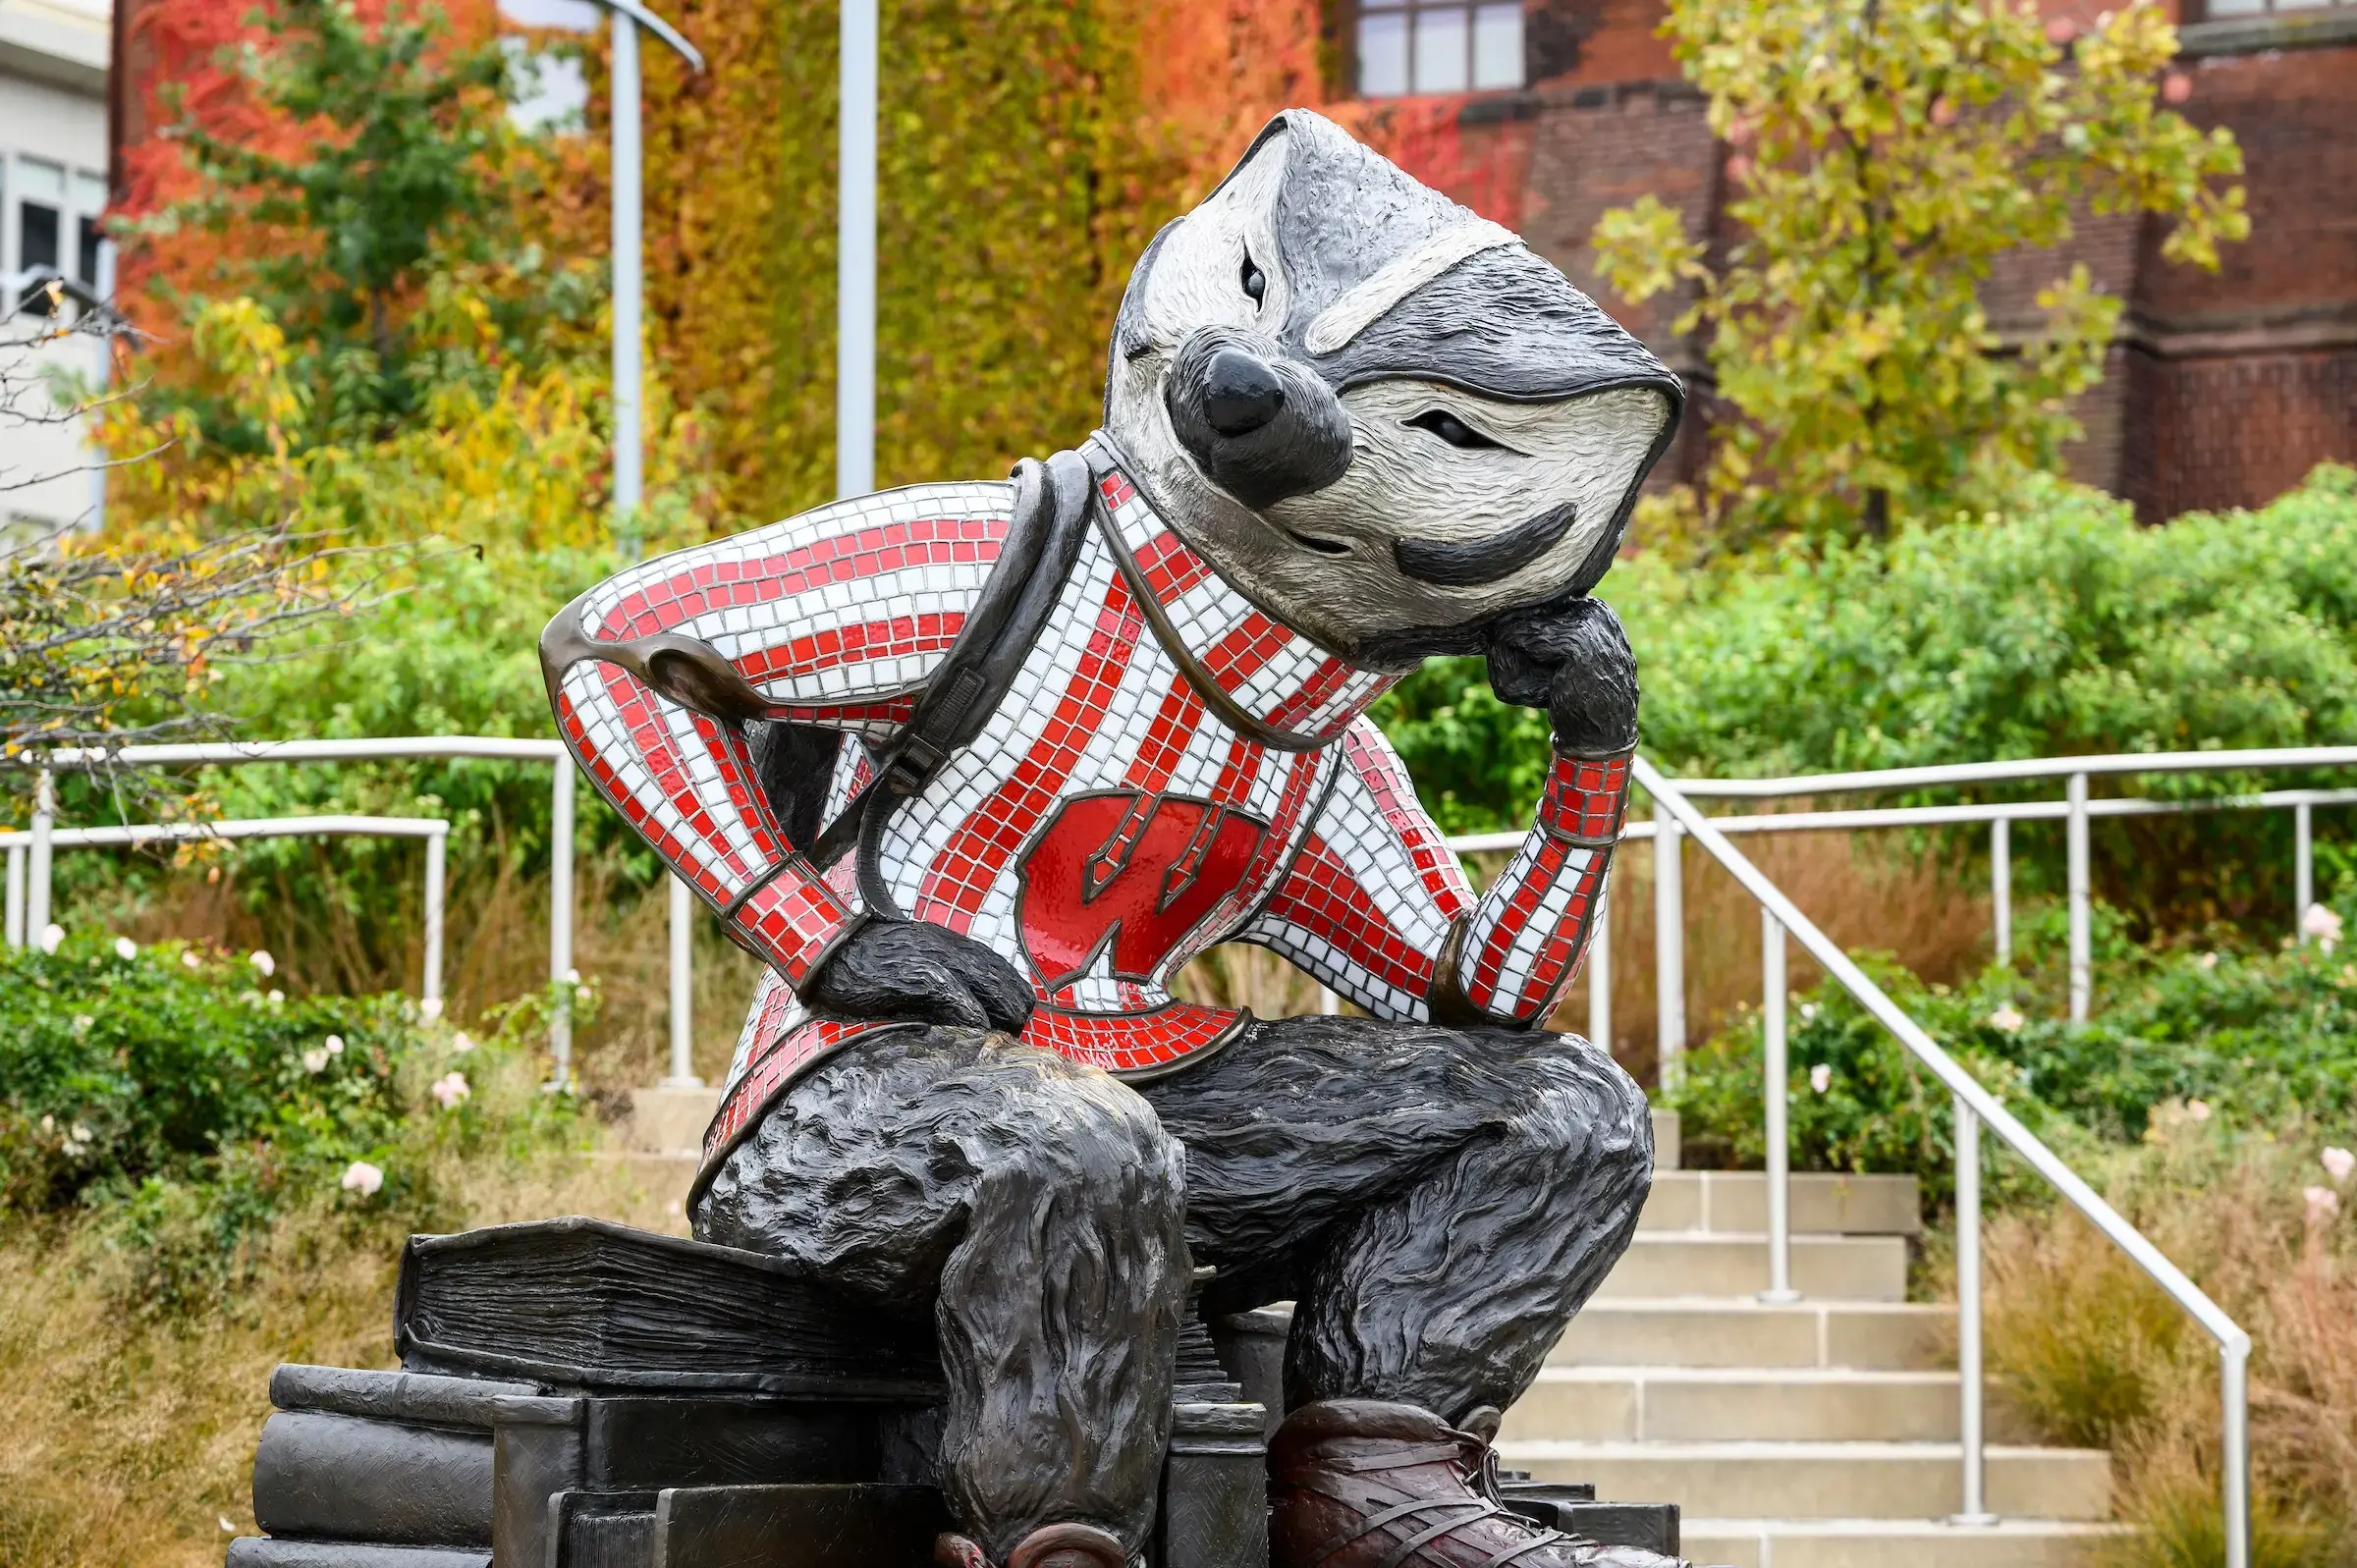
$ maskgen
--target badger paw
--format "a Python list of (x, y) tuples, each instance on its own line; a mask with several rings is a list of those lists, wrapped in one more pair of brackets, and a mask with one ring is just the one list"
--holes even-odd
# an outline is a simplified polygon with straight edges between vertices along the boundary
[(844, 1018), (896, 1020), (1017, 1033), (1029, 1021), (1034, 994), (1006, 959), (984, 946), (948, 929), (923, 921), (874, 918), (857, 928), (808, 976), (798, 992), (802, 1000), (817, 1011)]

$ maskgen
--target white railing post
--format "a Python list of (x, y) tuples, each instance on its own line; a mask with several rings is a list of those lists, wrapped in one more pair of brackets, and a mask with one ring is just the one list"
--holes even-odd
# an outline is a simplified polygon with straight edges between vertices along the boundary
[(2072, 1022), (2084, 1022), (2089, 1015), (2092, 994), (2091, 908), (2088, 775), (2074, 772), (2068, 782), (2067, 854), (2068, 954), (2069, 1016)]
[[(565, 982), (573, 969), (575, 797), (576, 770), (570, 756), (560, 755), (553, 764), (552, 793), (549, 944), (549, 977), (553, 986)], [(549, 1041), (553, 1063), (552, 1082), (561, 1088), (570, 1082), (572, 1020), (569, 994), (560, 992), (551, 1016)]]
[(1588, 1038), (1609, 1053), (1613, 1048), (1610, 871), (1608, 866), (1606, 882), (1599, 890), (1597, 906), (1592, 915), (1591, 934), (1586, 959), (1586, 975), (1588, 990)]
[(2226, 1568), (2251, 1568), (2251, 1541), (2247, 1364), (2250, 1346), (2246, 1339), (2221, 1345), (2221, 1377), (2223, 1498), (2222, 1503)]
[(432, 1004), (430, 1011), (438, 1015), (443, 998), (447, 851), (447, 829), (430, 835), (425, 840), (423, 965), (420, 994), (422, 1001)]
[(1975, 1110), (1959, 1097), (1953, 1103), (1955, 1161), (1955, 1200), (1960, 1448), (1961, 1454), (1961, 1507), (1952, 1522), (1959, 1524), (1988, 1524), (1996, 1518), (1986, 1508), (1983, 1384), (1983, 1306), (1980, 1212), (1980, 1120)]
[(2296, 943), (2303, 945), (2307, 942), (2306, 915), (2314, 899), (2313, 858), (2313, 808), (2310, 802), (2302, 801), (2294, 806), (2295, 853), (2294, 934)]
[(24, 845), (11, 843), (7, 855), (5, 907), (5, 943), (10, 949), (23, 948), (27, 944), (26, 919), (26, 867), (27, 852)]
[(1681, 832), (1668, 805), (1657, 797), (1654, 806), (1655, 836), (1654, 839), (1658, 1045), (1660, 1082), (1665, 1089), (1677, 1088), (1686, 1037), (1684, 1010), (1682, 888), (1679, 848)]
[(669, 898), (669, 1021), (670, 1072), (660, 1086), (667, 1088), (701, 1088), (701, 1081), (692, 1070), (692, 939), (694, 903), (692, 892), (685, 881), (675, 874), (667, 878)]
[(1324, 985), (1318, 986), (1318, 1011), (1320, 1015), (1338, 1015), (1341, 1010), (1341, 1000), (1338, 994)]
[(28, 887), (26, 904), (25, 926), (27, 942), (37, 942), (52, 920), (53, 836), (55, 830), (56, 798), (54, 775), (44, 768), (36, 777), (28, 865)]
[(1786, 932), (1772, 912), (1761, 908), (1763, 987), (1765, 1140), (1767, 1212), (1769, 1236), (1769, 1287), (1760, 1299), (1772, 1303), (1788, 1303), (1800, 1299), (1790, 1277), (1789, 1170), (1789, 1070), (1787, 1029)]
[(1990, 823), (1991, 887), (1993, 909), (1995, 959), (1999, 966), (2009, 966), (2012, 943), (2010, 852), (2009, 847), (2009, 820), (2001, 817)]

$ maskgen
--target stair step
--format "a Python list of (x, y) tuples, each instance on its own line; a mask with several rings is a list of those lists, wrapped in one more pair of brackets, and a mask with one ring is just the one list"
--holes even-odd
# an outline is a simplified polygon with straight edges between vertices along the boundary
[(1671, 1366), (1647, 1368), (1549, 1368), (1504, 1418), (1504, 1440), (1660, 1441), (1745, 1440), (1951, 1442), (1958, 1438), (1958, 1376), (1949, 1372), (1798, 1368), (1708, 1369)]
[(1605, 1298), (1592, 1301), (1574, 1320), (1548, 1358), (1551, 1366), (1919, 1369), (1928, 1367), (1954, 1315), (1950, 1306), (1813, 1300), (1776, 1306), (1745, 1300)]
[(1838, 1519), (1817, 1520), (1742, 1520), (1687, 1518), (1681, 1528), (1681, 1551), (1695, 1563), (1729, 1568), (2077, 1568), (2092, 1542), (2128, 1533), (2122, 1525), (2025, 1518), (2001, 1520), (1994, 1525), (1956, 1526), (1940, 1519), (1904, 1520)]
[[(1599, 1298), (1663, 1297), (1739, 1298), (1765, 1291), (1769, 1282), (1768, 1245), (1764, 1234), (1687, 1231), (1640, 1231), (1599, 1290)], [(1905, 1299), (1908, 1244), (1899, 1236), (1794, 1235), (1789, 1244), (1793, 1287), (1811, 1297), (1891, 1302)]]
[[(1917, 1180), (1911, 1176), (1806, 1173), (1789, 1176), (1790, 1227), (1793, 1231), (1877, 1235), (1915, 1235), (1922, 1226)], [(1765, 1232), (1768, 1227), (1766, 1175), (1760, 1172), (1658, 1170), (1639, 1224), (1643, 1230)]]
[[(1503, 1463), (1542, 1480), (1593, 1483), (1600, 1500), (1674, 1501), (1690, 1516), (1812, 1519), (1928, 1519), (1947, 1517), (1960, 1507), (1960, 1448), (1954, 1443), (1705, 1441), (1691, 1442), (1599, 1442), (1526, 1441), (1498, 1445)], [(1999, 1515), (2080, 1521), (2104, 1521), (2110, 1513), (2110, 1456), (2101, 1450), (1991, 1447), (1986, 1452), (1987, 1505)]]

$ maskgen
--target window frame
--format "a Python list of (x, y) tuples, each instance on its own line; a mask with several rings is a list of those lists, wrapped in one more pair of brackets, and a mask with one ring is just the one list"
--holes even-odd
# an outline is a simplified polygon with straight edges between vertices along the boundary
[[(106, 212), (106, 182), (103, 174), (80, 168), (74, 162), (15, 148), (0, 148), (0, 278), (14, 278), (23, 268), (22, 203), (28, 198), (49, 202), (28, 192), (24, 166), (28, 163), (62, 170), (62, 191), (56, 204), (58, 215), (58, 270), (71, 279), (95, 289), (97, 277), (82, 278), (81, 224), (99, 222)], [(23, 304), (12, 290), (0, 286), (0, 315), (13, 316)], [(83, 197), (94, 192), (99, 205), (91, 209)]]
[[(1426, 96), (1472, 96), (1521, 92), (1529, 87), (1528, 33), (1528, 6), (1519, 0), (1352, 0), (1342, 8), (1340, 49), (1343, 71), (1350, 97), (1363, 101), (1380, 102)], [(1466, 30), (1466, 84), (1460, 87), (1425, 88), (1415, 84), (1415, 18), (1423, 12), (1462, 12)], [(1371, 93), (1361, 85), (1360, 23), (1369, 12), (1400, 16), (1406, 25), (1407, 88), (1401, 92)], [(1515, 79), (1510, 84), (1473, 85), (1479, 12), (1510, 3), (1515, 11), (1518, 52)]]

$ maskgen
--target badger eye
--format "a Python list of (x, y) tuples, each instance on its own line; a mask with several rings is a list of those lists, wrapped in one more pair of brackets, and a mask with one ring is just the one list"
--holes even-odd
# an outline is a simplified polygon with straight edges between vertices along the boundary
[(1264, 275), (1247, 251), (1243, 259), (1240, 274), (1240, 283), (1243, 293), (1257, 304), (1263, 301), (1266, 290), (1266, 281)]
[(1500, 449), (1502, 444), (1473, 429), (1452, 413), (1444, 409), (1434, 409), (1406, 422), (1411, 427), (1429, 431), (1453, 447), (1463, 449)]

